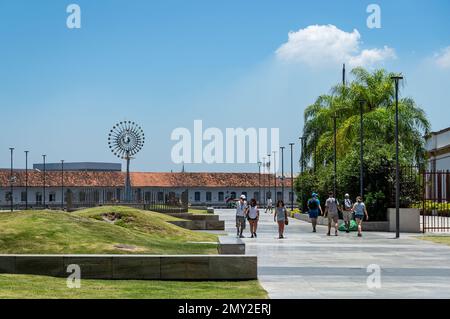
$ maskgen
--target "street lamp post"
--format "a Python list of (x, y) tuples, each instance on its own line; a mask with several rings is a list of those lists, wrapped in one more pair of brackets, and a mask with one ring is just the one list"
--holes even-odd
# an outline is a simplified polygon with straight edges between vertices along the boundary
[(301, 136), (299, 139), (301, 144), (301, 148), (300, 163), (300, 172), (303, 173), (304, 171), (304, 143), (305, 137)]
[(261, 168), (262, 162), (260, 161), (258, 161), (258, 181), (259, 185), (258, 196), (259, 197), (258, 200), (258, 206), (261, 202)]
[(363, 199), (364, 193), (364, 179), (363, 175), (364, 165), (363, 150), (364, 152), (363, 143), (363, 115), (364, 109), (363, 111), (365, 100), (360, 99), (362, 100), (358, 101), (360, 102), (360, 195)]
[(29, 151), (25, 151), (25, 197), (26, 195), (25, 202), (25, 208), (27, 211), (28, 207), (28, 155)]
[(64, 160), (61, 160), (61, 210), (64, 210)]
[(11, 201), (10, 209), (12, 213), (13, 211), (13, 197), (14, 199), (13, 192), (13, 184), (14, 180), (13, 171), (13, 154), (14, 148), (9, 148), (10, 150), (10, 203)]
[(274, 200), (277, 201), (277, 179), (276, 174), (277, 170), (276, 163), (276, 155), (277, 151), (272, 151), (273, 155), (274, 177)]
[(282, 183), (281, 187), (282, 191), (282, 199), (284, 202), (284, 177), (285, 179), (284, 172), (284, 151), (285, 147), (283, 146), (280, 147), (281, 155), (281, 159), (282, 173), (281, 177)]
[(293, 173), (293, 146), (296, 144), (294, 143), (289, 143), (290, 147), (291, 164), (290, 168), (291, 180), (291, 199), (290, 197), (291, 205), (291, 210), (295, 209), (294, 208), (294, 203), (293, 205), (294, 199), (294, 190)]
[(268, 191), (270, 195), (270, 198), (272, 199), (272, 203), (273, 201), (272, 195), (270, 182), (271, 180), (271, 173), (270, 169), (271, 163), (271, 154), (266, 155), (268, 156), (268, 161), (267, 165), (268, 169)]
[(337, 149), (336, 151), (337, 145), (337, 136), (336, 138), (337, 132), (337, 117), (336, 113), (332, 116), (333, 120), (334, 139), (334, 175), (333, 188), (333, 192), (335, 197), (337, 196), (336, 193), (337, 183), (336, 178), (337, 180)]
[(396, 155), (396, 238), (400, 238), (400, 217), (399, 213), (400, 199), (400, 191), (399, 168), (399, 116), (398, 103), (399, 87), (399, 83), (404, 77), (400, 75), (396, 75), (391, 77), (395, 84), (395, 124), (396, 122), (395, 131)]
[(263, 182), (263, 205), (265, 208), (266, 203), (266, 199), (265, 182), (265, 172), (266, 166), (265, 157), (263, 157), (263, 166), (262, 164), (263, 170), (263, 180), (262, 178)]
[(43, 159), (43, 207), (45, 210), (46, 204), (46, 155), (42, 155)]

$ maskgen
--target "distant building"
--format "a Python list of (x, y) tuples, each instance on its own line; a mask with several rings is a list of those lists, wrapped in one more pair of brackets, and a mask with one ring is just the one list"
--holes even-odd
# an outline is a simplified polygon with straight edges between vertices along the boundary
[[(274, 175), (251, 173), (200, 173), (130, 172), (131, 179), (133, 202), (144, 203), (154, 196), (161, 197), (166, 194), (179, 199), (182, 193), (187, 191), (188, 200), (191, 205), (198, 206), (224, 206), (228, 198), (237, 198), (244, 193), (249, 199), (254, 198), (258, 199), (261, 190), (261, 201), (264, 195), (274, 198)], [(116, 203), (124, 201), (125, 172), (116, 171), (86, 170), (60, 172), (57, 168), (46, 172), (45, 203), (50, 206), (59, 206), (63, 197), (62, 186), (64, 186), (64, 203), (66, 203), (69, 193), (72, 203), (76, 206)], [(14, 203), (23, 206), (27, 199), (30, 206), (41, 206), (44, 200), (43, 171), (30, 170), (27, 177), (24, 170), (15, 170), (13, 174), (14, 178)], [(10, 202), (10, 171), (4, 168), (0, 173), (0, 206), (6, 207)], [(276, 199), (282, 199), (288, 204), (293, 195), (294, 203), (296, 199), (295, 193), (291, 193), (291, 180), (287, 177), (284, 182), (284, 195), (281, 187), (282, 183), (281, 179), (277, 179), (277, 190)], [(28, 194), (25, 190), (26, 177), (28, 181)], [(269, 181), (271, 187), (268, 189)]]
[(450, 171), (450, 127), (439, 131), (430, 133), (427, 138), (426, 145), (426, 150), (427, 152), (429, 165), (428, 170), (431, 171)]
[[(64, 171), (121, 171), (121, 163), (113, 163), (91, 162), (64, 162)], [(61, 171), (62, 167), (62, 163), (45, 163), (45, 171)], [(44, 170), (44, 166), (43, 162), (38, 164), (33, 164), (33, 169), (36, 169), (42, 171)]]

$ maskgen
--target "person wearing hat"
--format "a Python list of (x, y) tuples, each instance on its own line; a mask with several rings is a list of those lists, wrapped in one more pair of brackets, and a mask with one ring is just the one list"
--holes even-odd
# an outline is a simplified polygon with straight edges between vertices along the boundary
[(323, 215), (323, 213), (320, 204), (320, 199), (319, 201), (318, 196), (316, 193), (312, 193), (312, 198), (308, 200), (307, 207), (308, 205), (308, 213), (311, 220), (312, 225), (313, 229), (313, 232), (316, 232), (317, 219), (319, 215)]
[(343, 210), (342, 208), (343, 213), (343, 218), (345, 225), (346, 233), (349, 233), (350, 231), (350, 224), (352, 219), (353, 211), (353, 203), (348, 193), (347, 194), (346, 192), (345, 197), (343, 204)]
[(244, 230), (246, 226), (246, 218), (248, 205), (247, 204), (246, 197), (243, 193), (238, 200), (234, 200), (239, 202), (237, 202), (236, 211), (236, 221), (237, 237), (242, 238), (244, 238), (243, 233)]

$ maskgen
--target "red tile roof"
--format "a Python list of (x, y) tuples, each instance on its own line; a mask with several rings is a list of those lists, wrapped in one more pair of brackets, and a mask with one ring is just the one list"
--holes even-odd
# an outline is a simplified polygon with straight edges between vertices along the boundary
[[(259, 187), (259, 173), (178, 173), (156, 172), (130, 172), (132, 187)], [(125, 173), (121, 172), (82, 172), (68, 171), (64, 173), (64, 185), (68, 187), (124, 187)], [(43, 184), (43, 172), (39, 172), (30, 170), (28, 173), (28, 185), (31, 187), (41, 187)], [(46, 186), (53, 187), (61, 186), (61, 172), (50, 171), (46, 173)], [(15, 187), (25, 186), (25, 171), (21, 170), (17, 170), (13, 172), (16, 179)], [(9, 187), (10, 170), (0, 170), (0, 187)], [(267, 187), (269, 175), (261, 175), (261, 185), (264, 181)], [(285, 187), (291, 187), (290, 178), (286, 178), (285, 183)], [(270, 183), (273, 188), (273, 174), (270, 178)], [(281, 185), (280, 179), (277, 179), (277, 186)]]

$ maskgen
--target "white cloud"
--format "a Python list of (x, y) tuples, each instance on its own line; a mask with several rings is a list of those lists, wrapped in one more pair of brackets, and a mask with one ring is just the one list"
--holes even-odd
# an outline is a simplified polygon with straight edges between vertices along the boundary
[(436, 64), (442, 68), (450, 68), (450, 46), (442, 50), (441, 51), (441, 52), (436, 54), (435, 56), (435, 60)]
[(303, 63), (312, 66), (317, 66), (326, 64), (347, 63), (352, 67), (359, 66), (369, 67), (374, 65), (396, 57), (395, 50), (386, 46), (381, 49), (376, 48), (360, 51), (361, 35), (355, 28), (352, 32), (346, 32), (333, 25), (312, 25), (294, 32), (289, 32), (288, 37), (288, 41), (276, 50), (276, 55), (278, 59), (287, 62)]

